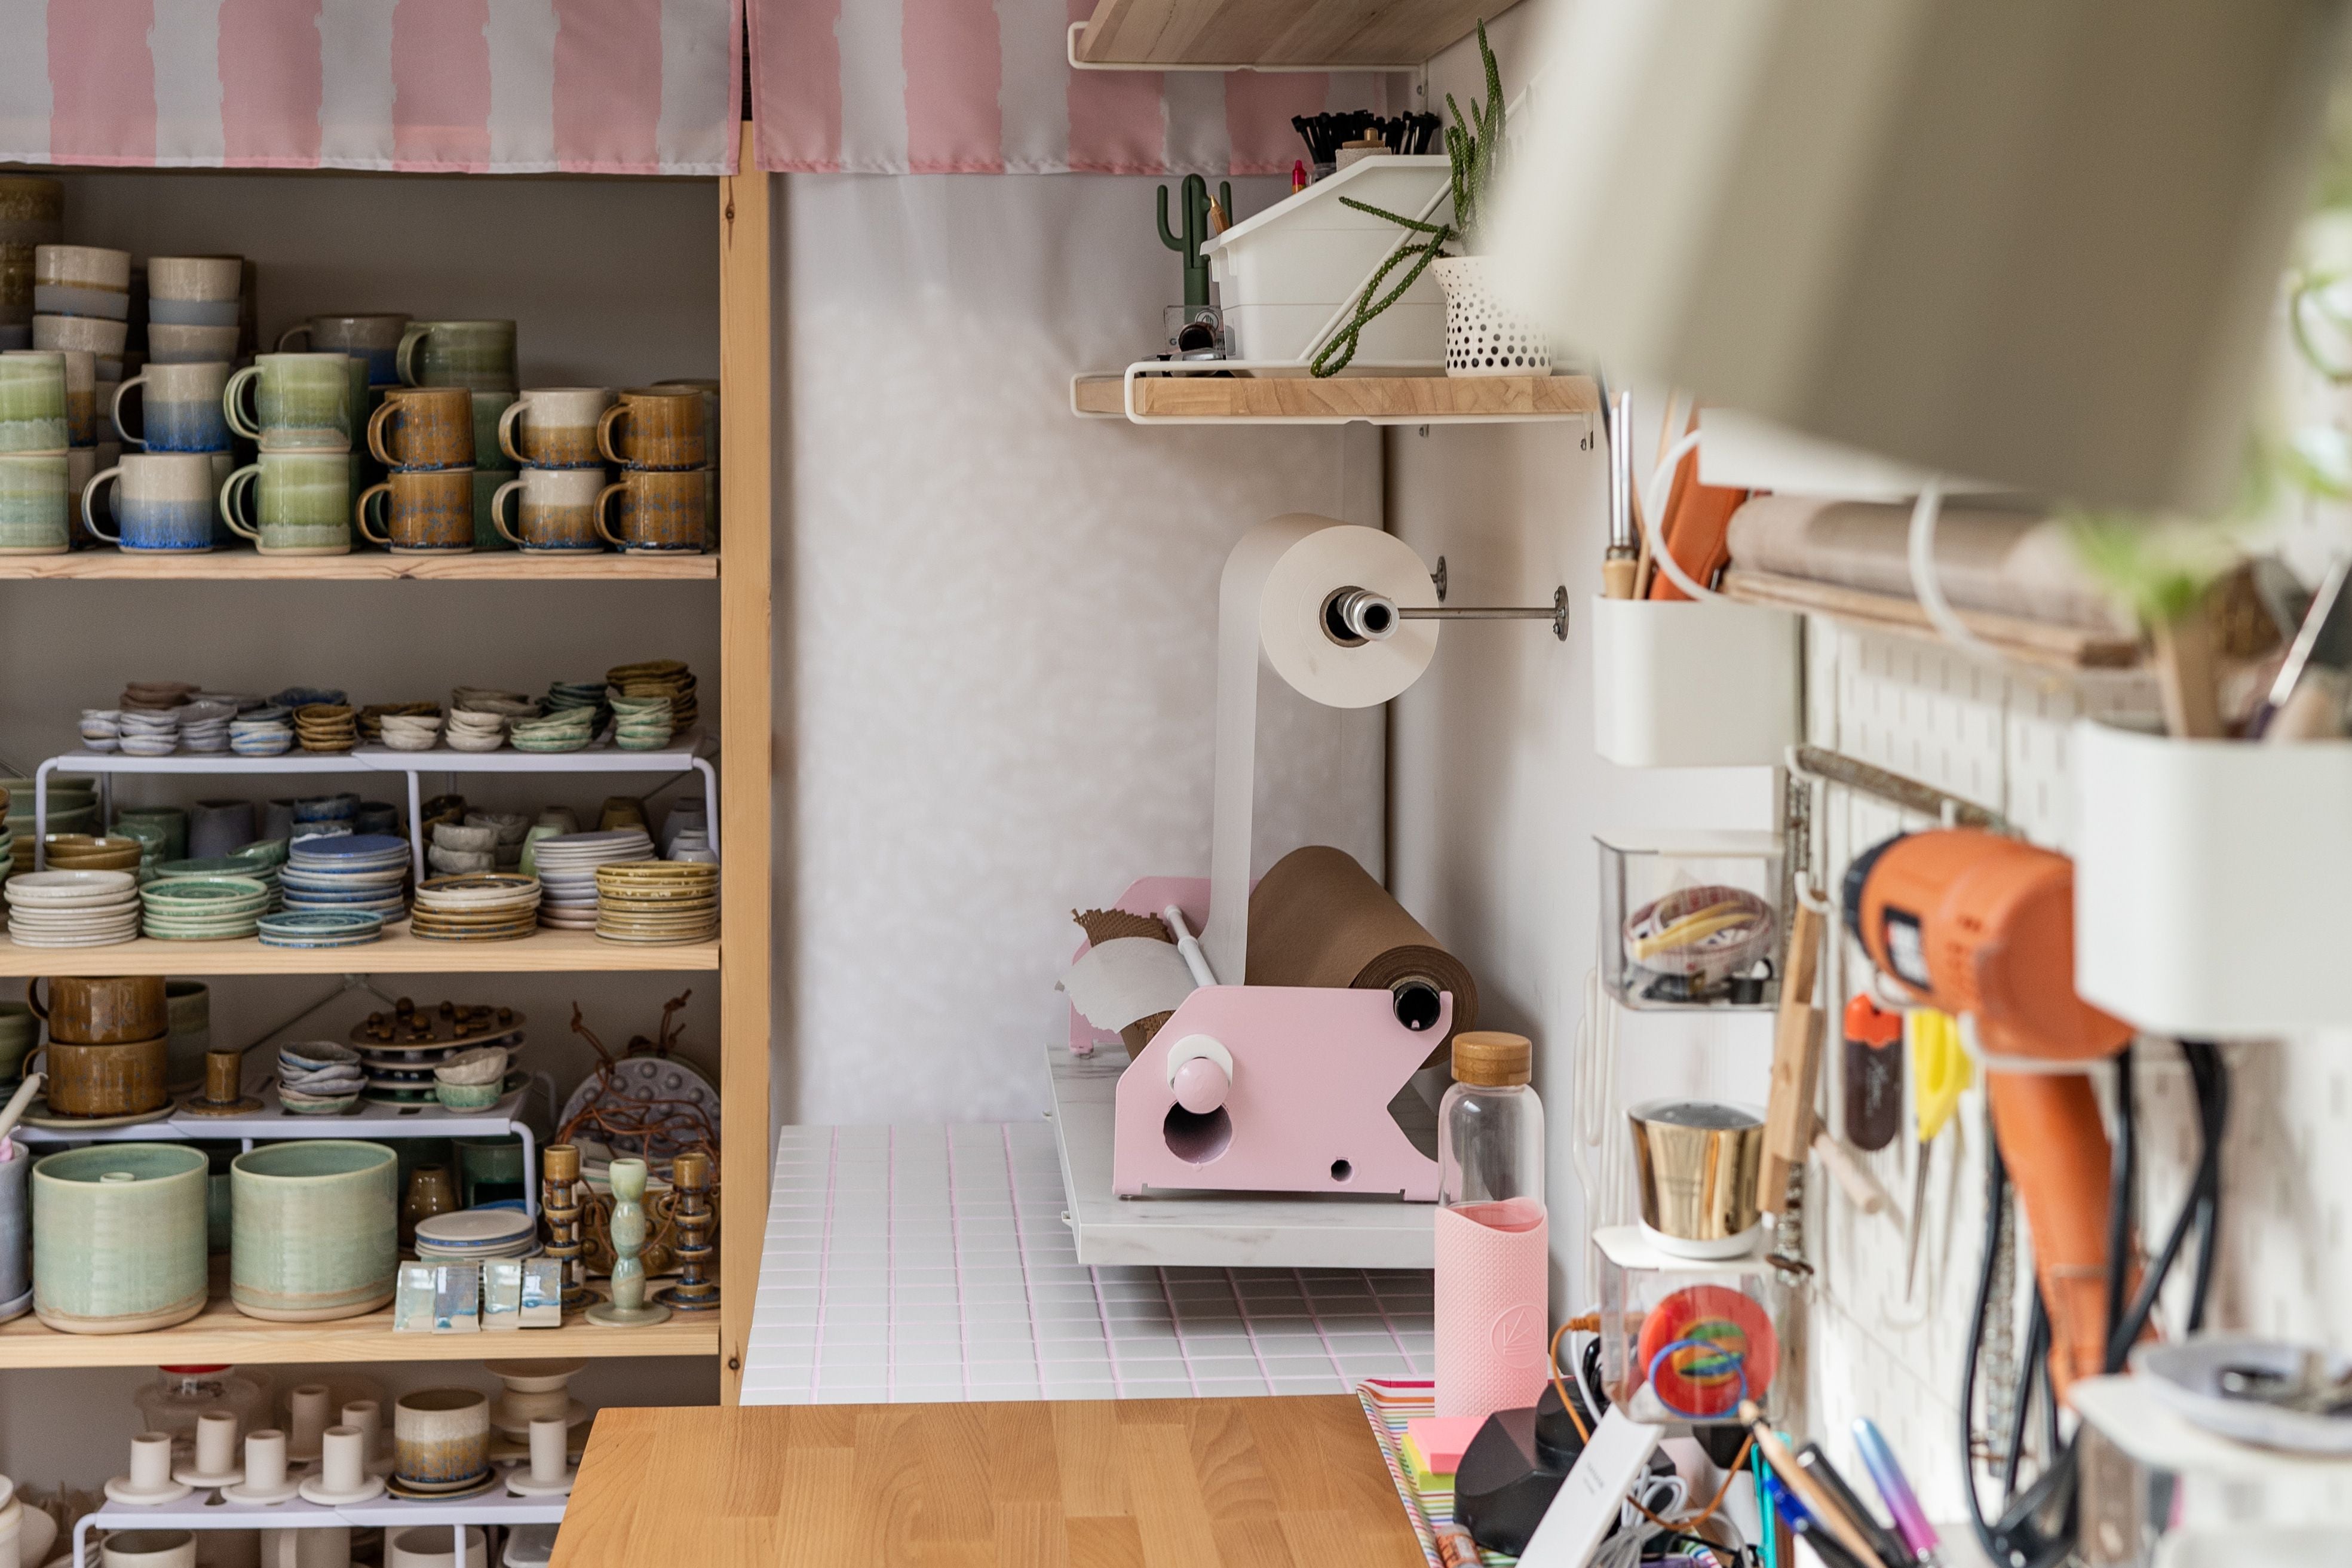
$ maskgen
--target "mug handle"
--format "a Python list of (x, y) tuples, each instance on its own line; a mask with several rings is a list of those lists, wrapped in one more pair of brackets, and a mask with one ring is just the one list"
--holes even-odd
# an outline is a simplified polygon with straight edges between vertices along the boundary
[(26, 994), (28, 1009), (41, 1022), (46, 1030), (50, 1020), (49, 1009), (44, 1005), (39, 996), (37, 988), (40, 983), (40, 977), (35, 977), (27, 980)]
[(399, 401), (387, 399), (376, 408), (368, 419), (365, 444), (370, 453), (387, 467), (399, 466), (385, 448), (384, 427), (399, 407)]
[(84, 486), (80, 500), (82, 518), (86, 530), (102, 542), (121, 546), (120, 535), (110, 536), (103, 533), (95, 522), (93, 502), (98, 490), (110, 479), (119, 480), (122, 471), (119, 464), (94, 476)]
[(518, 448), (514, 436), (514, 428), (527, 405), (524, 399), (519, 398), (501, 412), (497, 427), (497, 436), (499, 447), (509, 459), (519, 465), (527, 465), (529, 461)]
[(428, 327), (412, 326), (404, 329), (395, 352), (395, 371), (400, 382), (410, 386), (423, 385), (414, 368), (414, 357), (418, 345), (431, 333)]
[[(505, 482), (494, 492), (489, 504), (490, 520), (498, 533), (520, 548), (525, 543), (515, 528), (510, 528), (502, 513), (502, 504), (510, 494), (523, 487), (524, 480), (518, 479)], [(515, 508), (519, 523), (520, 501)], [(520, 404), (510, 406), (509, 413)], [(503, 426), (501, 433), (503, 445)]]
[(236, 504), (236, 497), (240, 488), (240, 480), (245, 482), (242, 487), (246, 493), (251, 494), (262, 471), (258, 463), (236, 469), (225, 480), (218, 494), (218, 507), (224, 522), (233, 532), (259, 543), (260, 538), (257, 527), (247, 523), (241, 518)]
[(391, 548), (388, 517), (385, 524), (387, 533), (380, 538), (367, 530), (368, 503), (374, 496), (383, 495), (386, 497), (386, 506), (388, 510), (391, 486), (388, 480), (372, 486), (361, 492), (354, 503), (354, 520), (356, 528), (362, 538), (370, 542)]
[(600, 535), (617, 548), (626, 550), (626, 542), (611, 529), (609, 521), (607, 503), (616, 495), (625, 493), (627, 487), (625, 482), (615, 482), (605, 486), (599, 494), (594, 508), (595, 525)]
[(303, 338), (307, 343), (313, 331), (312, 326), (307, 320), (290, 327), (282, 333), (276, 345), (276, 350), (279, 352), (289, 351), (289, 345), (298, 336)]
[(262, 434), (258, 426), (257, 394), (255, 418), (250, 423), (240, 419), (240, 393), (245, 387), (255, 382), (262, 372), (259, 366), (248, 366), (234, 372), (226, 384), (223, 397), (224, 417), (231, 432), (258, 442)]
[(143, 450), (146, 444), (143, 434), (144, 393), (142, 400), (142, 429), (136, 436), (128, 431), (121, 419), (123, 399), (132, 389), (148, 383), (150, 379), (143, 371), (119, 383), (113, 395), (110, 407), (110, 417), (120, 439), (124, 444)]
[(616, 402), (602, 413), (597, 428), (597, 439), (600, 451), (608, 461), (615, 465), (624, 465), (626, 461), (616, 449), (614, 438), (614, 426), (629, 413), (626, 402)]

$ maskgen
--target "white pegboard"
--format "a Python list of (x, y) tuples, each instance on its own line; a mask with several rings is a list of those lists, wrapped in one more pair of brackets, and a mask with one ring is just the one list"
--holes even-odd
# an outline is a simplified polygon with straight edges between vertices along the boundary
[[(1929, 1513), (1947, 1520), (1962, 1516), (1958, 1397), (1982, 1228), (1983, 1110), (1980, 1088), (1934, 1150), (1917, 1291), (1906, 1297), (1902, 1226), (1856, 1210), (1823, 1178), (1810, 1184), (1807, 1225), (1814, 1282), (1810, 1400), (1816, 1434), (1843, 1461), (1853, 1458), (1848, 1430), (1855, 1415), (1872, 1416), (1909, 1463)], [(1815, 617), (1807, 632), (1809, 740), (1990, 807), (2033, 841), (2065, 849), (2073, 831), (2067, 729), (2079, 716), (2154, 713), (2155, 691), (2144, 676), (2099, 675), (2080, 681), (2015, 666), (1995, 669), (1926, 641), (1857, 632)], [(2352, 1040), (2316, 1036), (2229, 1047), (2233, 1092), (2219, 1270), (2208, 1325), (2352, 1346), (2352, 1166), (2332, 1154), (2352, 1138)], [(2176, 1051), (2157, 1041), (2138, 1050), (2144, 1217), (2168, 1223), (2196, 1156), (2191, 1095)], [(1933, 825), (1844, 789), (1832, 789), (1822, 814), (1830, 885), (1856, 852), (1904, 828)], [(2192, 1511), (2343, 1518), (2345, 1499), (2278, 1488), (2263, 1497), (2189, 1495)], [(1907, 1113), (1905, 1134), (1865, 1163), (1906, 1214), (1915, 1179)], [(1843, 936), (1832, 971), (1833, 1019), (1862, 977), (1860, 955)], [(1840, 1133), (1834, 1041), (1824, 1054), (1825, 1114)]]

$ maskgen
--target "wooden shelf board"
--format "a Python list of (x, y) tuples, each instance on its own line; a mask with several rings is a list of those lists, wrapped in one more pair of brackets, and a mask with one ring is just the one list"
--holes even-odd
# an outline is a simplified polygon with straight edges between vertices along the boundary
[[(1802, 579), (1736, 570), (1727, 573), (1720, 590), (1727, 597), (1743, 602), (1822, 614), (1867, 630), (1941, 641), (1941, 636), (1916, 601)], [(2059, 670), (2137, 668), (2144, 660), (2139, 643), (2125, 636), (1960, 608), (1955, 612), (1964, 625), (1998, 651), (2021, 663)]]
[[(1383, 423), (1507, 422), (1587, 417), (1600, 412), (1599, 390), (1591, 378), (1581, 375), (1462, 377), (1420, 376), (1262, 377), (1143, 376), (1136, 381), (1137, 413), (1148, 420), (1255, 423), (1342, 423), (1360, 421)], [(1081, 413), (1125, 416), (1122, 376), (1080, 376), (1073, 388), (1073, 406)]]
[(289, 975), (367, 973), (488, 973), (717, 970), (719, 967), (719, 942), (650, 947), (604, 940), (589, 932), (544, 929), (520, 941), (454, 943), (416, 939), (404, 925), (391, 928), (380, 941), (349, 947), (313, 950), (265, 946), (256, 937), (210, 942), (167, 941), (143, 937), (114, 946), (62, 949), (26, 947), (0, 937), (0, 977), (70, 973), (78, 975)]
[(1279, 67), (1293, 68), (1410, 66), (1426, 61), (1509, 5), (1509, 0), (1099, 0), (1076, 47), (1076, 58), (1087, 65), (1150, 68), (1172, 66)]
[(327, 557), (265, 556), (245, 549), (193, 555), (140, 552), (100, 548), (48, 556), (0, 556), (0, 580), (23, 579), (204, 580), (714, 580), (720, 574), (719, 555), (595, 554), (532, 556), (515, 551), (490, 551), (443, 556), (408, 556), (373, 551)]
[(358, 1317), (312, 1323), (266, 1322), (239, 1313), (217, 1288), (215, 1294), (199, 1316), (173, 1328), (131, 1334), (79, 1334), (56, 1331), (29, 1314), (0, 1326), (0, 1369), (65, 1368), (173, 1364), (468, 1361), (503, 1355), (534, 1357), (716, 1356), (720, 1346), (717, 1313), (675, 1314), (664, 1324), (628, 1330), (599, 1327), (574, 1313), (561, 1329), (491, 1333), (394, 1333), (389, 1308)]

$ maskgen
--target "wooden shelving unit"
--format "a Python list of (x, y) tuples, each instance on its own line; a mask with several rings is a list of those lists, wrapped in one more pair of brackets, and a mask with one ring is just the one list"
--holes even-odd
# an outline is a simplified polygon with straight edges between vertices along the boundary
[(1507, 7), (1512, 0), (1100, 0), (1071, 47), (1072, 57), (1082, 66), (1102, 68), (1352, 69), (1415, 68)]
[(719, 577), (719, 556), (639, 554), (527, 555), (515, 551), (490, 551), (447, 556), (412, 556), (369, 550), (339, 557), (267, 556), (245, 549), (182, 555), (103, 548), (55, 556), (0, 556), (0, 580), (587, 580), (591, 581), (710, 580)]
[(1580, 375), (1466, 377), (1450, 378), (1444, 375), (1272, 376), (1146, 375), (1081, 375), (1072, 382), (1072, 409), (1077, 414), (1127, 418), (1136, 423), (1192, 423), (1394, 424), (1535, 422), (1593, 417), (1601, 410), (1599, 389), (1592, 378)]
[(493, 974), (543, 972), (656, 972), (720, 969), (720, 942), (643, 946), (604, 940), (591, 932), (543, 929), (528, 937), (509, 942), (446, 942), (416, 939), (404, 925), (392, 927), (376, 942), (348, 947), (312, 950), (274, 947), (251, 938), (207, 942), (167, 941), (146, 937), (106, 946), (64, 949), (23, 946), (0, 935), (0, 977), (21, 977), (64, 973), (90, 976), (141, 975), (184, 976), (459, 973)]
[[(1941, 635), (1916, 601), (1781, 575), (1735, 570), (1726, 573), (1720, 591), (1726, 597), (1743, 602), (1824, 615), (1866, 630), (1941, 641)], [(1991, 647), (2020, 663), (2061, 671), (2134, 669), (2144, 663), (2145, 652), (2138, 641), (2115, 632), (2101, 632), (1982, 611), (1955, 609), (1963, 625)]]

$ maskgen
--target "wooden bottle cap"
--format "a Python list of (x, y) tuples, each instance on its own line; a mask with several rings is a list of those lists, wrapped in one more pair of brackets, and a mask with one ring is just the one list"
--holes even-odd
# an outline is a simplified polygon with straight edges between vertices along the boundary
[(1527, 1084), (1531, 1078), (1532, 1043), (1528, 1037), (1507, 1032), (1484, 1030), (1457, 1033), (1452, 1040), (1452, 1071), (1456, 1082), (1481, 1086), (1497, 1087)]

